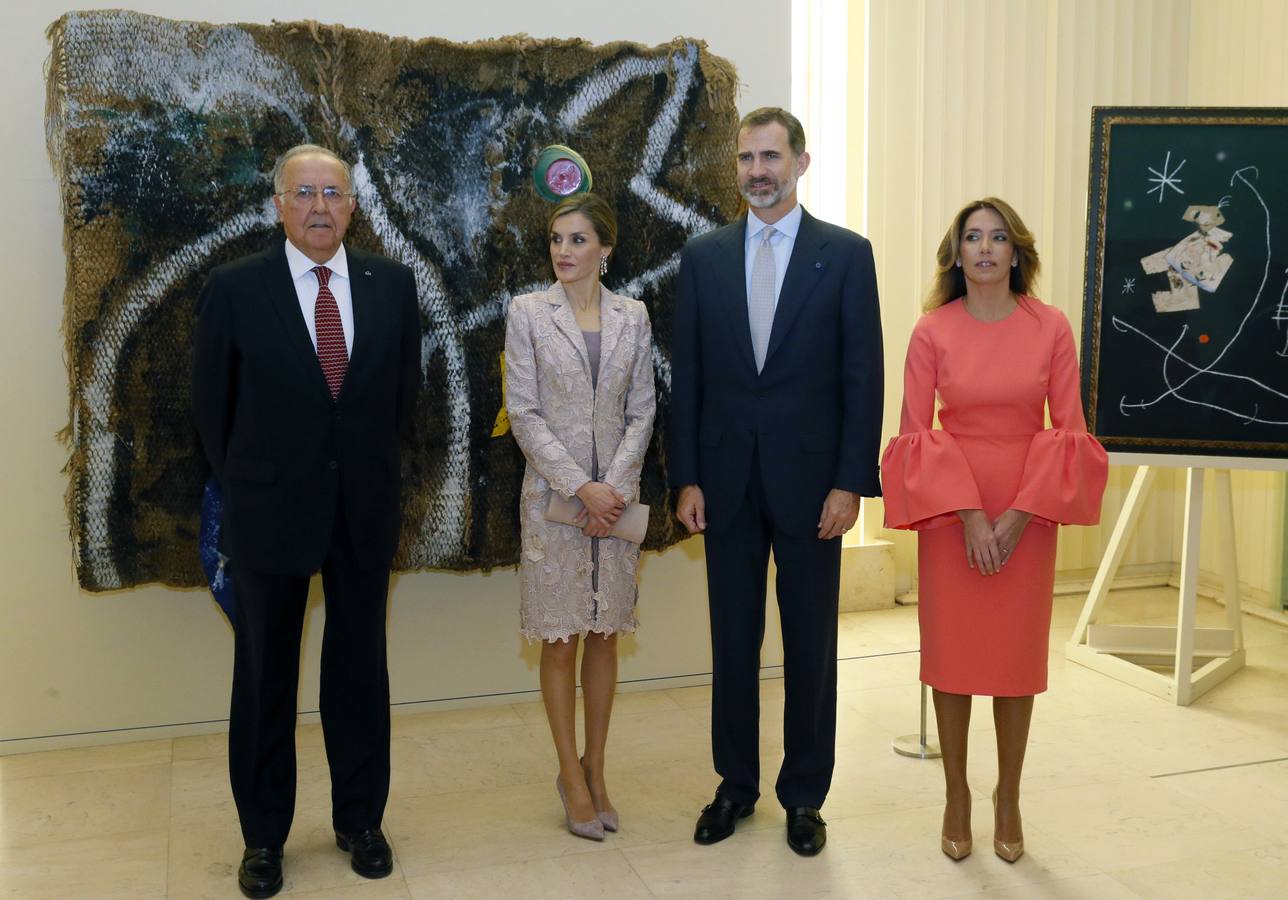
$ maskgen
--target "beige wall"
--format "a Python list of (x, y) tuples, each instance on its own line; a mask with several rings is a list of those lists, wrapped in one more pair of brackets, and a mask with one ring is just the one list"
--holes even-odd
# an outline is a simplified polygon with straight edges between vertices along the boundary
[[(1288, 76), (1280, 46), (1288, 12), (1279, 0), (1211, 3), (1162, 0), (850, 0), (849, 163), (846, 204), (855, 227), (864, 219), (877, 253), (887, 349), (886, 434), (897, 429), (903, 354), (939, 239), (951, 213), (969, 198), (995, 192), (1014, 203), (1037, 233), (1045, 262), (1041, 295), (1080, 321), (1090, 109), (1093, 104), (1288, 104)], [(8, 321), (0, 339), (0, 405), (7, 425), (0, 516), (0, 753), (115, 738), (109, 731), (193, 723), (186, 730), (217, 729), (226, 713), (232, 635), (204, 592), (148, 588), (102, 596), (75, 588), (62, 501), (64, 451), (52, 437), (65, 423), (67, 387), (59, 333), (63, 267), (56, 193), (43, 145), (43, 28), (66, 7), (29, 2), (9, 12), (8, 50), (1, 63), (10, 216), (2, 221)], [(518, 639), (515, 576), (506, 570), (488, 575), (415, 574), (396, 579), (391, 601), (390, 648), (394, 701), (404, 703), (532, 690), (536, 655)], [(627, 38), (655, 44), (680, 33), (702, 37), (740, 68), (743, 108), (788, 101), (788, 0), (757, 0), (734, 16), (713, 5), (660, 0), (643, 12), (585, 16), (578, 33), (595, 41)], [(467, 5), (313, 2), (177, 2), (125, 5), (177, 18), (258, 21), (317, 18), (394, 34), (468, 39), (517, 32), (552, 35), (543, 7), (514, 0)], [(700, 544), (693, 543), (645, 560), (642, 572), (642, 631), (623, 645), (623, 680), (702, 674), (710, 669)], [(1258, 473), (1234, 474), (1243, 581), (1269, 592), (1279, 592), (1283, 477)], [(1163, 472), (1126, 560), (1128, 564), (1179, 560), (1182, 479)], [(1110, 527), (1063, 530), (1060, 563), (1066, 570), (1096, 566)], [(301, 708), (313, 708), (322, 610), (314, 597), (306, 641)], [(898, 542), (900, 587), (907, 589), (915, 571), (915, 541), (880, 528), (880, 502), (866, 511), (867, 531)], [(1103, 519), (1111, 524), (1130, 479), (1130, 470), (1113, 471)], [(778, 661), (772, 615), (764, 662)], [(1203, 551), (1203, 566), (1216, 569), (1214, 540)]]
[[(152, 732), (77, 734), (200, 722), (187, 730), (218, 729), (227, 713), (232, 634), (206, 593), (149, 587), (110, 594), (88, 594), (75, 587), (63, 505), (65, 452), (53, 436), (66, 423), (67, 381), (61, 358), (62, 233), (56, 191), (43, 143), (45, 27), (67, 8), (66, 4), (24, 3), (7, 11), (6, 51), (0, 61), (8, 216), (2, 218), (6, 327), (0, 335), (0, 402), (6, 430), (0, 509), (0, 753), (145, 735)], [(399, 35), (471, 39), (523, 32), (538, 36), (582, 36), (598, 42), (621, 39), (660, 44), (679, 34), (705, 38), (713, 51), (734, 61), (742, 77), (742, 107), (789, 102), (788, 0), (752, 0), (732, 16), (715, 5), (659, 0), (645, 6), (588, 7), (575, 16), (551, 15), (551, 7), (515, 0), (466, 4), (278, 0), (274, 2), (174, 0), (165, 2), (115, 4), (175, 18), (261, 22), (313, 18)], [(535, 655), (517, 636), (517, 586), (512, 570), (483, 575), (417, 574), (397, 578), (391, 597), (390, 637), (391, 674), (395, 703), (533, 690), (536, 686)], [(692, 675), (710, 671), (701, 545), (692, 543), (646, 559), (642, 569), (641, 633), (623, 644), (623, 680)], [(322, 611), (315, 596), (308, 622), (300, 708), (315, 709)], [(776, 635), (771, 624), (764, 661), (777, 663)]]
[[(904, 350), (932, 271), (934, 252), (952, 214), (970, 199), (994, 193), (1012, 202), (1036, 234), (1044, 266), (1039, 295), (1066, 312), (1077, 330), (1081, 319), (1090, 123), (1092, 105), (1288, 105), (1288, 75), (1281, 42), (1288, 29), (1288, 5), (1276, 0), (1218, 3), (1159, 0), (850, 0), (850, 21), (868, 19), (868, 95), (850, 94), (849, 116), (869, 119), (867, 229), (876, 247), (887, 352), (886, 433), (897, 432)], [(1242, 581), (1260, 591), (1278, 593), (1282, 537), (1283, 475), (1235, 473), (1235, 501)], [(1169, 563), (1179, 559), (1183, 477), (1171, 470), (1161, 473), (1124, 563)], [(1100, 528), (1062, 528), (1058, 566), (1068, 570), (1096, 567), (1134, 469), (1113, 467)], [(879, 531), (898, 543), (899, 589), (908, 589), (915, 575), (915, 539), (904, 533)], [(1217, 570), (1215, 533), (1203, 546), (1203, 567)], [(849, 185), (862, 182), (857, 170), (851, 169)], [(875, 503), (868, 521), (880, 522)]]

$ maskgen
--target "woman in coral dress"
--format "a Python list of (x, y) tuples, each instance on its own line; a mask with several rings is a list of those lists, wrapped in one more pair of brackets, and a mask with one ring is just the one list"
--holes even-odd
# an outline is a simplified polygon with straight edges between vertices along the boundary
[[(939, 248), (937, 277), (909, 343), (900, 431), (882, 458), (887, 527), (917, 529), (922, 682), (932, 687), (947, 786), (941, 849), (956, 860), (971, 852), (970, 791), (966, 779), (967, 740), (972, 694), (992, 696), (998, 751), (998, 779), (994, 794), (994, 852), (1011, 863), (1023, 852), (1019, 784), (1035, 694), (1045, 691), (1058, 524), (1096, 524), (1107, 474), (1106, 452), (1087, 432), (1080, 402), (1078, 363), (1071, 328), (1062, 312), (1030, 296), (1039, 265), (1032, 235), (1009, 205), (993, 197), (968, 204), (954, 219)], [(932, 428), (937, 395), (941, 429)], [(1044, 425), (1048, 406), (1052, 427)]]

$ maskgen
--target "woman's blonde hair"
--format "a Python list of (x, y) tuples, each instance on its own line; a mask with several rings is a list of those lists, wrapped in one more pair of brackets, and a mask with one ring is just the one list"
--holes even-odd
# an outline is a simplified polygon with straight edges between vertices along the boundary
[(965, 295), (966, 283), (963, 271), (958, 265), (960, 258), (960, 249), (965, 223), (971, 214), (981, 209), (993, 210), (1002, 218), (1017, 261), (1010, 273), (1010, 291), (1018, 295), (1031, 295), (1040, 270), (1040, 264), (1034, 237), (1016, 211), (1004, 201), (995, 197), (988, 197), (968, 203), (955, 216), (938, 249), (936, 273), (922, 309), (928, 312)]

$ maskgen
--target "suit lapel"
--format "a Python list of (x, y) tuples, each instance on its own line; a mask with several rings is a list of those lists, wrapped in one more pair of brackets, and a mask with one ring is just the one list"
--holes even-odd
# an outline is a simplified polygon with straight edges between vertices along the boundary
[(369, 347), (373, 346), (372, 329), (377, 327), (378, 321), (373, 305), (377, 291), (372, 272), (361, 252), (345, 247), (346, 252), (354, 326), (352, 348), (341, 394), (349, 383), (361, 373), (359, 367), (365, 362)]
[(746, 363), (755, 372), (755, 360), (749, 321), (746, 276), (746, 232), (747, 218), (744, 213), (717, 238), (718, 256), (715, 267), (723, 289), (718, 293), (725, 299), (726, 307), (724, 319), (731, 323), (732, 337)]
[[(578, 325), (562, 284), (555, 282), (547, 292), (547, 300), (551, 305), (552, 319), (556, 327), (571, 343), (578, 354), (587, 380), (591, 381), (589, 357), (584, 338)], [(601, 345), (601, 360), (603, 354)]]
[(766, 366), (783, 340), (820, 279), (825, 267), (821, 254), (827, 240), (821, 235), (814, 219), (802, 208), (802, 217), (779, 295), (766, 356)]
[(268, 301), (282, 327), (288, 354), (329, 398), (330, 394), (301, 310), (299, 299), (285, 254), (284, 241), (266, 251), (263, 258), (263, 276), (264, 288)]
[(626, 323), (626, 319), (621, 298), (604, 288), (601, 303), (601, 327), (600, 372), (604, 372), (604, 363), (611, 357), (619, 342)]

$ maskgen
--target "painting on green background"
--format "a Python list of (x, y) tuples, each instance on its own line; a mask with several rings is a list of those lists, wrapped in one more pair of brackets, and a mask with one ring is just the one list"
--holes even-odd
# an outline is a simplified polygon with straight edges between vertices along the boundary
[(1138, 108), (1101, 107), (1094, 112), (1089, 204), (1083, 350), (1084, 397), (1091, 431), (1111, 450), (1213, 456), (1288, 458), (1288, 109)]

